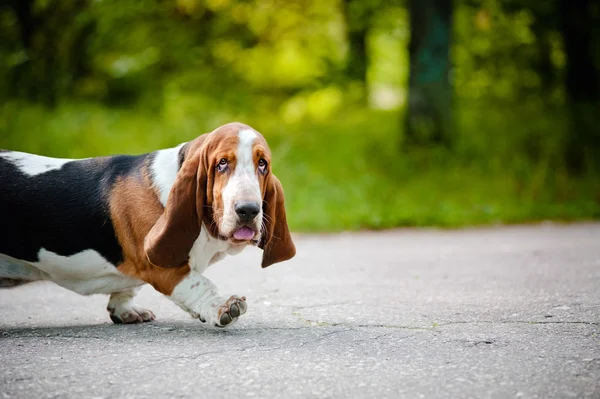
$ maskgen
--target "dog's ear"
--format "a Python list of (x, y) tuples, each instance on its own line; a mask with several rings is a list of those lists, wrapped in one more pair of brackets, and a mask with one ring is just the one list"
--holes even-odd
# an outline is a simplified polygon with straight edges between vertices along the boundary
[(150, 263), (162, 267), (178, 267), (187, 263), (190, 251), (200, 232), (204, 214), (204, 207), (207, 196), (207, 176), (208, 172), (206, 155), (203, 148), (199, 148), (193, 155), (187, 157), (177, 174), (175, 182), (171, 190), (163, 213), (146, 236), (144, 242), (144, 251)]
[(267, 181), (263, 205), (263, 209), (264, 227), (259, 247), (263, 249), (262, 267), (264, 268), (276, 263), (291, 259), (296, 253), (296, 249), (289, 232), (284, 204), (284, 194), (282, 186), (277, 177), (271, 174)]

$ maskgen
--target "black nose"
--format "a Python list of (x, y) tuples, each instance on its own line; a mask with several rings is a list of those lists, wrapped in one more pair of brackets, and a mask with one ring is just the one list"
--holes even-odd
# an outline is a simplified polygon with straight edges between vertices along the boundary
[(255, 202), (238, 202), (234, 208), (239, 217), (242, 222), (250, 222), (259, 214), (260, 210), (260, 205)]

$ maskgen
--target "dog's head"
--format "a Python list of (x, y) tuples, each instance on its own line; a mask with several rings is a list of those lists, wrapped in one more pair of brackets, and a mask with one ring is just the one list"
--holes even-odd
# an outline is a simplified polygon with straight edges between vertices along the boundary
[(292, 258), (295, 254), (295, 248), (288, 229), (284, 205), (284, 196), (281, 184), (271, 171), (271, 153), (263, 136), (247, 125), (232, 123), (220, 127), (187, 144), (182, 150), (183, 162), (169, 195), (164, 212), (145, 238), (144, 249), (149, 261), (153, 264), (164, 267), (176, 267), (186, 263), (191, 249), (203, 226), (213, 237), (228, 241), (233, 245), (257, 245), (264, 250), (262, 268)]

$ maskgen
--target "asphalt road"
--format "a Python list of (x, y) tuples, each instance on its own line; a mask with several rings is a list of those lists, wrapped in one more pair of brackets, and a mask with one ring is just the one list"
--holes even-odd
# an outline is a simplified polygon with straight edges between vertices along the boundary
[(105, 310), (107, 296), (82, 297), (46, 282), (0, 291), (0, 397), (37, 398), (107, 398), (234, 397), (289, 398), (293, 397), (480, 398), (600, 398), (600, 224), (582, 224), (472, 229), (457, 231), (405, 230), (377, 233), (295, 236), (299, 255), (292, 261), (260, 270), (260, 252), (253, 248), (212, 267), (207, 274), (224, 292), (248, 297), (248, 312), (228, 330), (214, 330), (193, 319), (148, 286), (143, 289), (138, 302), (156, 312), (157, 321), (138, 325), (112, 325)]

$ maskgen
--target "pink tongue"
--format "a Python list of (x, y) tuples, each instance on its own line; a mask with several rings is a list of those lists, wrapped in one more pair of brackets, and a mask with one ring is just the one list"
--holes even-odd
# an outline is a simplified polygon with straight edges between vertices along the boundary
[(234, 238), (238, 240), (249, 240), (253, 238), (255, 234), (253, 230), (248, 227), (243, 227), (234, 232)]

